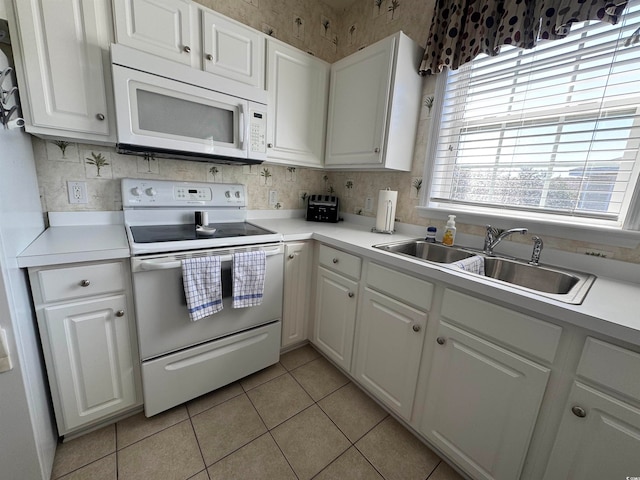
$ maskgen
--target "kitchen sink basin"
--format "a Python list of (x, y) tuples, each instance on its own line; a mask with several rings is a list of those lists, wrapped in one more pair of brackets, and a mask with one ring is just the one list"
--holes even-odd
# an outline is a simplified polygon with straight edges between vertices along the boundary
[(449, 247), (443, 245), (427, 242), (423, 240), (412, 240), (407, 241), (375, 245), (372, 247), (391, 252), (396, 253), (435, 263), (450, 263), (459, 261), (477, 254), (455, 248)]
[[(505, 283), (518, 288), (566, 303), (575, 304), (580, 304), (596, 278), (594, 275), (548, 266), (539, 266), (531, 265), (523, 261), (497, 256), (487, 256), (480, 252), (476, 252), (461, 248), (451, 247), (426, 242), (422, 240), (405, 241), (374, 245), (373, 247), (389, 252), (411, 257), (431, 263), (444, 264), (444, 266), (458, 269), (458, 267), (449, 264), (478, 255), (484, 257), (484, 278)], [(472, 276), (476, 273), (467, 272)]]

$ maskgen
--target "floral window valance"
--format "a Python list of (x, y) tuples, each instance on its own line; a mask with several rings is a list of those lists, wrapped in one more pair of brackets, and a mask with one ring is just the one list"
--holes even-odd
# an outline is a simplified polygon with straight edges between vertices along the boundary
[(420, 69), (420, 74), (425, 75), (441, 72), (444, 67), (455, 69), (471, 60), (481, 53), (493, 56), (498, 55), (500, 45), (510, 45), (526, 49), (533, 48), (540, 39), (551, 40), (565, 37), (569, 32), (571, 23), (592, 20), (598, 20), (616, 24), (627, 4), (627, 0), (441, 0), (436, 0), (433, 18), (424, 56)]

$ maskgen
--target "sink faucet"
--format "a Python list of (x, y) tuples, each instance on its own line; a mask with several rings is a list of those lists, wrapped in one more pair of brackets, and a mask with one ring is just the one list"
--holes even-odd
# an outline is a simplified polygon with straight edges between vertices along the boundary
[(526, 228), (515, 228), (507, 230), (500, 230), (487, 224), (486, 229), (486, 234), (484, 243), (483, 252), (488, 255), (493, 255), (493, 250), (502, 240), (511, 235), (515, 233), (525, 234), (529, 230)]
[(540, 257), (543, 246), (543, 242), (541, 238), (537, 236), (533, 236), (532, 239), (534, 243), (533, 248), (532, 256), (529, 264), (534, 266), (538, 266), (539, 264)]

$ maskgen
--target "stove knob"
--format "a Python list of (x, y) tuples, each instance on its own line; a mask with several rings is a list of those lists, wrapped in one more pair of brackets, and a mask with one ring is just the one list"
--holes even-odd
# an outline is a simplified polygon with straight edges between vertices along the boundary
[(235, 191), (235, 197), (239, 199), (240, 197), (240, 193), (239, 191)]
[(230, 198), (231, 196), (230, 191), (225, 191), (225, 196), (226, 198)]
[(139, 186), (138, 188), (137, 186), (131, 189), (131, 193), (135, 196), (140, 196), (142, 193), (142, 191)]
[(146, 189), (146, 193), (148, 196), (152, 196), (152, 197), (156, 195), (156, 192), (154, 188), (152, 187)]

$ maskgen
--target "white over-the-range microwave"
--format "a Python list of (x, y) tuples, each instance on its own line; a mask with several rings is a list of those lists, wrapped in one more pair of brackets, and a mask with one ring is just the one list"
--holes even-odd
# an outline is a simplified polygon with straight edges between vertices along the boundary
[(169, 61), (128, 47), (113, 44), (111, 48), (111, 55), (116, 117), (117, 143), (116, 150), (120, 153), (224, 163), (255, 164), (266, 160), (266, 128), (267, 122), (266, 91)]

